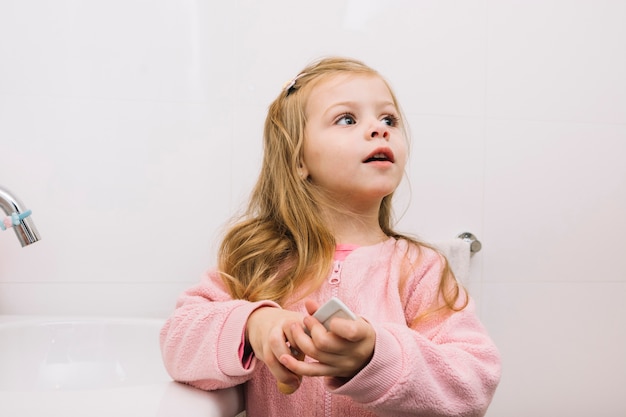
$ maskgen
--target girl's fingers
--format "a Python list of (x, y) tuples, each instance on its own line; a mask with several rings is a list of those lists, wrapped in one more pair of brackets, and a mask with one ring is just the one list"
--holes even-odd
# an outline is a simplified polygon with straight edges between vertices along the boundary
[[(284, 355), (292, 356), (291, 346), (297, 349), (297, 344), (290, 331), (291, 324), (295, 323), (302, 327), (303, 314), (274, 307), (260, 307), (249, 315), (246, 330), (246, 340), (251, 346), (256, 357), (265, 364), (277, 381), (279, 390), (284, 393), (293, 393), (300, 385), (301, 377), (281, 364), (279, 358)], [(294, 351), (295, 355), (302, 359), (302, 353)]]
[(299, 375), (306, 376), (327, 376), (334, 375), (338, 368), (318, 362), (307, 362), (298, 360), (290, 355), (283, 355), (280, 359), (280, 361), (286, 368)]
[(295, 392), (299, 387), (299, 382), (297, 385), (292, 383), (289, 384), (278, 381), (277, 382), (277, 387), (280, 392), (284, 394), (289, 395)]
[[(311, 337), (299, 326), (294, 325), (290, 330), (291, 336), (293, 339), (292, 345), (296, 346), (297, 352), (304, 356), (308, 356), (316, 361), (326, 365), (334, 366), (346, 361), (351, 362), (350, 350), (347, 342), (336, 335), (326, 331), (325, 328), (314, 319), (317, 325), (311, 329)], [(314, 367), (315, 370), (309, 372), (320, 372), (320, 367)], [(290, 367), (291, 372), (300, 373), (295, 369)], [(288, 363), (293, 363), (289, 359)], [(281, 363), (283, 358), (281, 356)]]
[(301, 380), (301, 376), (295, 374), (287, 368), (283, 366), (279, 359), (282, 355), (291, 355), (291, 351), (285, 339), (285, 336), (280, 328), (275, 328), (270, 332), (269, 339), (269, 351), (263, 361), (277, 380), (278, 388), (282, 393), (289, 394), (294, 392), (298, 389)]
[(372, 357), (375, 341), (375, 333), (369, 324), (363, 318), (356, 321), (337, 318), (331, 320), (331, 332), (327, 330), (315, 317), (304, 317), (304, 322), (309, 334), (300, 326), (291, 326), (289, 330), (290, 338), (299, 350), (317, 362), (298, 363), (286, 357), (279, 357), (282, 363), (291, 371), (300, 375), (313, 376), (330, 376), (351, 377), (366, 365)]
[(309, 314), (312, 315), (319, 309), (319, 304), (314, 301), (310, 299), (306, 299), (308, 300), (305, 300), (305, 306)]
[[(302, 375), (293, 372), (289, 370), (289, 368), (285, 367), (281, 360), (279, 360), (279, 364), (281, 368), (288, 372), (286, 377), (279, 377), (275, 374), (274, 374), (277, 380), (277, 386), (280, 392), (284, 394), (291, 394), (296, 391), (299, 387), (302, 379)], [(294, 360), (299, 361), (290, 355), (286, 354), (280, 357), (290, 357)], [(301, 356), (304, 357), (304, 355)]]

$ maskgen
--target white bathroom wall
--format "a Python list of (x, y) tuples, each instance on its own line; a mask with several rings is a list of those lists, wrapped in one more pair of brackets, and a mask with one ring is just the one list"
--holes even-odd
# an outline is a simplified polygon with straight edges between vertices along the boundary
[(330, 53), (356, 57), (378, 69), (393, 85), (409, 119), (413, 140), (408, 182), (401, 187), (399, 228), (430, 240), (445, 240), (469, 230), (480, 238), (484, 249), (473, 258), (471, 289), (485, 323), (503, 354), (503, 378), (488, 416), (625, 416), (626, 412), (626, 215), (626, 2), (615, 0), (472, 1), (354, 0), (304, 2), (239, 0), (230, 2), (109, 0), (100, 2), (0, 0), (0, 185), (12, 190), (31, 210), (43, 241), (21, 249), (12, 231), (0, 232), (0, 314), (65, 314), (167, 316), (179, 292), (196, 281), (212, 262), (223, 223), (240, 207), (259, 169), (262, 125), (266, 107), (286, 82), (311, 60)]

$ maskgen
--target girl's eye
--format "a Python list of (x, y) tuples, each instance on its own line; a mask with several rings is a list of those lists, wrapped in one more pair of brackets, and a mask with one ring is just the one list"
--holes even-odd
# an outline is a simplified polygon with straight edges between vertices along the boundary
[(382, 119), (384, 123), (385, 123), (389, 126), (397, 126), (399, 122), (399, 120), (398, 116), (392, 115), (387, 115)]
[(355, 119), (352, 115), (348, 114), (344, 114), (337, 119), (336, 124), (339, 125), (352, 125), (356, 124), (356, 120)]

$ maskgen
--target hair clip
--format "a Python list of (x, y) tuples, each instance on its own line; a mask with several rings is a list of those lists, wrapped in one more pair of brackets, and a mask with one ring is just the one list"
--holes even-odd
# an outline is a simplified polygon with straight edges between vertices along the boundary
[(289, 96), (295, 89), (295, 85), (298, 79), (307, 74), (305, 73), (301, 73), (288, 82), (283, 86), (283, 90), (286, 92), (286, 96)]
[(13, 212), (10, 216), (6, 216), (0, 223), (0, 229), (4, 231), (8, 228), (19, 225), (21, 221), (26, 218), (32, 214), (32, 210), (27, 210), (22, 213)]

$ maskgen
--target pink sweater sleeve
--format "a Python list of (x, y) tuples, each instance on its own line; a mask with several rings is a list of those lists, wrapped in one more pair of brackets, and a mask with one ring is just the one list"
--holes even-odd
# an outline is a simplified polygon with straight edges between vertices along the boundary
[[(369, 364), (358, 374), (343, 385), (330, 379), (328, 387), (332, 393), (349, 396), (378, 415), (391, 417), (415, 415), (442, 416), (481, 416), (485, 414), (500, 379), (500, 357), (497, 349), (476, 315), (474, 304), (471, 299), (466, 308), (453, 314), (419, 323), (412, 329), (403, 324), (372, 322), (377, 334), (374, 355)], [(440, 260), (434, 255), (414, 287), (415, 294), (435, 293), (439, 282)], [(408, 302), (407, 311), (419, 311), (424, 297), (412, 296)]]
[(173, 314), (166, 322), (161, 331), (160, 340), (163, 359), (167, 371), (174, 380), (188, 383), (201, 389), (212, 390), (225, 388), (241, 384), (251, 378), (256, 366), (257, 360), (253, 358), (249, 364), (244, 365), (239, 353), (248, 316), (256, 309), (265, 305), (279, 307), (276, 303), (268, 302), (254, 303), (242, 300), (232, 300), (215, 272), (209, 272), (203, 279), (201, 283), (189, 289), (180, 296)]

